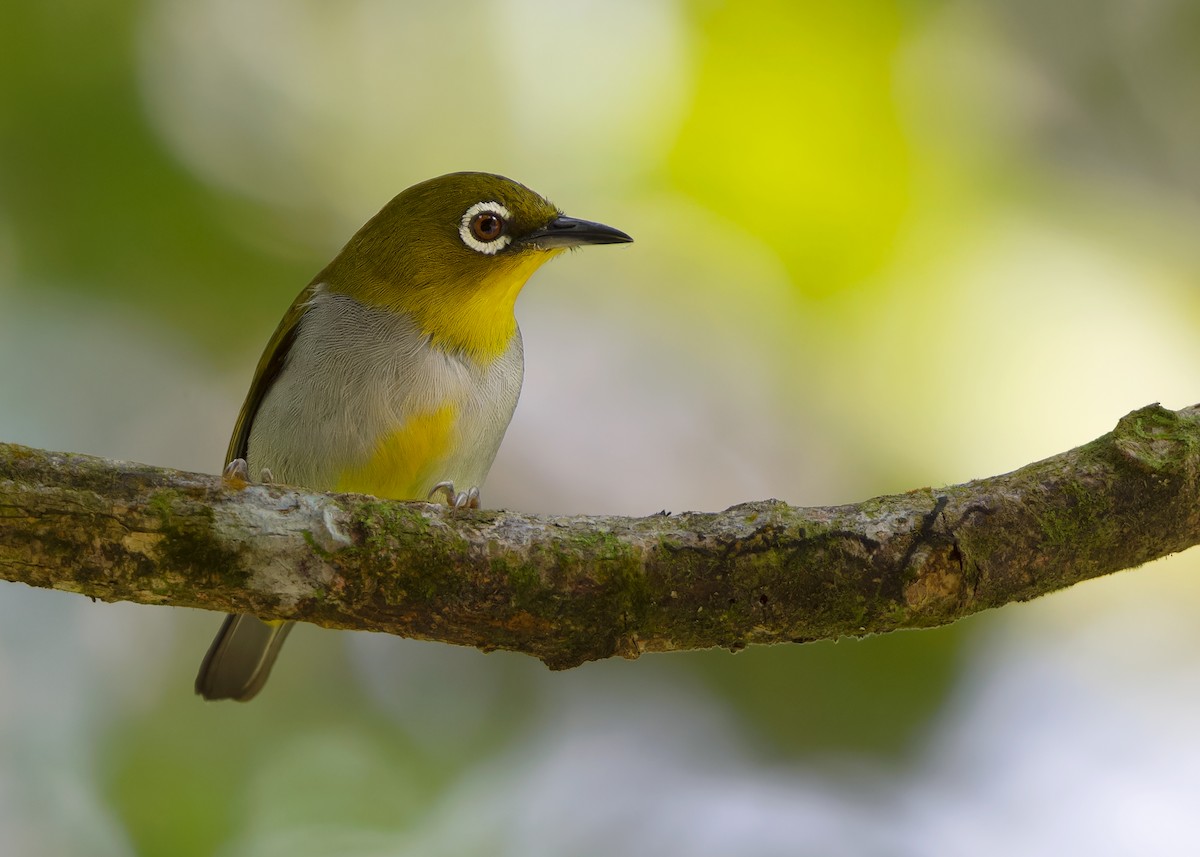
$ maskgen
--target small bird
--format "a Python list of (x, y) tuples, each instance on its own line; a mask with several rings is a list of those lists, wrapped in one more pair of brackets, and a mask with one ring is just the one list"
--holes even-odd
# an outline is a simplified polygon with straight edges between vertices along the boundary
[[(431, 179), (402, 191), (360, 229), (293, 302), (266, 346), (236, 423), (227, 454), (226, 478), (259, 473), (264, 480), (324, 491), (359, 492), (392, 499), (426, 499), (438, 495), (455, 508), (479, 506), (479, 492), (513, 414), (522, 385), (524, 368), (522, 340), (514, 315), (514, 304), (527, 279), (545, 262), (572, 246), (632, 242), (627, 234), (610, 226), (566, 216), (545, 198), (515, 181), (494, 174), (462, 172)], [(251, 700), (261, 689), (292, 623), (233, 614), (228, 615), (201, 664), (194, 688), (205, 699)]]

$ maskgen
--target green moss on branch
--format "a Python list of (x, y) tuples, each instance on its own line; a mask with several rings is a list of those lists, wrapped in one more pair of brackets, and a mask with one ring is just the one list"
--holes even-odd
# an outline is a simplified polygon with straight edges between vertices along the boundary
[(167, 603), (388, 632), (478, 647), (528, 652), (556, 669), (615, 655), (634, 657), (644, 652), (835, 638), (944, 624), (984, 608), (1020, 601), (1191, 547), (1200, 537), (1200, 407), (1173, 412), (1154, 404), (1121, 418), (1113, 432), (1074, 450), (991, 479), (832, 507), (796, 508), (774, 500), (740, 505), (722, 512), (640, 518), (532, 516), (500, 511), (456, 512), (431, 504), (386, 502), (362, 496), (309, 494), (276, 485), (229, 489), (218, 478), (0, 444), (0, 578), (115, 600)]

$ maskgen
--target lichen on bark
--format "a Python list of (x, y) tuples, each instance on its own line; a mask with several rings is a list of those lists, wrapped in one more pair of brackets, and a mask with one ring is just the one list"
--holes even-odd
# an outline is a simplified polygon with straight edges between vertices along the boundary
[(722, 512), (626, 517), (534, 516), (505, 511), (452, 512), (439, 505), (384, 501), (364, 496), (314, 494), (278, 485), (228, 486), (215, 477), (0, 444), (0, 578), (77, 592), (99, 598), (242, 612), (532, 654), (556, 669), (615, 655), (633, 658), (644, 652), (824, 639), (938, 625), (989, 607), (1023, 600), (1191, 547), (1200, 537), (1200, 406), (1173, 412), (1154, 404), (1123, 417), (1112, 432), (1086, 445), (994, 478), (828, 507), (800, 508), (772, 500), (734, 506)]

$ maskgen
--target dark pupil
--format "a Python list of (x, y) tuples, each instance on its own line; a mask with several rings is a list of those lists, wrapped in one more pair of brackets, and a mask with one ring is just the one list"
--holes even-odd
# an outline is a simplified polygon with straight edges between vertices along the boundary
[(502, 219), (495, 214), (485, 213), (476, 216), (473, 222), (473, 231), (476, 238), (485, 241), (490, 241), (494, 240), (500, 236), (502, 229)]

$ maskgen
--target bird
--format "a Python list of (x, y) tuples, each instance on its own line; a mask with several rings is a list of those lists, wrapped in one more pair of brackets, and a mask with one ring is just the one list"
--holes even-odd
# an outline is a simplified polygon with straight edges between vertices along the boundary
[[(573, 247), (632, 242), (630, 235), (601, 223), (570, 217), (538, 193), (509, 178), (485, 172), (458, 172), (430, 179), (401, 191), (364, 225), (296, 297), (265, 347), (231, 436), (224, 475), (233, 485), (255, 473), (262, 481), (315, 490), (362, 493), (395, 500), (439, 499), (456, 509), (479, 507), (481, 488), (515, 410), (524, 375), (523, 344), (514, 313), (515, 301), (530, 276), (547, 261)], [(260, 692), (293, 623), (229, 614), (203, 659), (194, 685), (204, 699), (248, 701)]]

